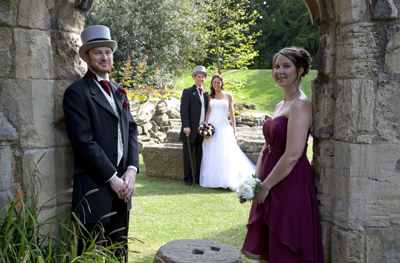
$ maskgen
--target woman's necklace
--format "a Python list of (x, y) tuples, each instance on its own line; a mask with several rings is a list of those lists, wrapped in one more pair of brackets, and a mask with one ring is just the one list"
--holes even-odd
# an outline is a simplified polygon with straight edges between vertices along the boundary
[(291, 95), (290, 99), (287, 100), (283, 102), (282, 107), (282, 109), (285, 105), (286, 104), (294, 100), (295, 93), (296, 95), (298, 91), (297, 91), (295, 92)]

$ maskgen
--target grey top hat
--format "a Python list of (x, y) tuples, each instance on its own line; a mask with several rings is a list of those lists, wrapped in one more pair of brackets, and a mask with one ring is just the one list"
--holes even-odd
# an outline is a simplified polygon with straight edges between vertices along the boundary
[(117, 48), (117, 42), (111, 39), (110, 35), (110, 31), (108, 27), (101, 25), (94, 25), (96, 26), (91, 26), (85, 29), (81, 34), (81, 38), (83, 45), (80, 47), (79, 52), (80, 57), (83, 59), (83, 55), (88, 51), (93, 48), (98, 47), (110, 47), (114, 53)]
[(205, 75), (206, 79), (208, 75), (208, 73), (207, 75), (206, 68), (203, 66), (197, 66), (194, 68), (194, 72), (192, 73), (192, 77), (193, 77), (198, 74), (200, 73), (204, 75)]

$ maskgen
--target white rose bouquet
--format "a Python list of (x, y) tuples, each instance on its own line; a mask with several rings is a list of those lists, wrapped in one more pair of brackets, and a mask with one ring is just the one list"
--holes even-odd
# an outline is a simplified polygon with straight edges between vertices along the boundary
[(239, 199), (240, 203), (245, 203), (245, 202), (253, 199), (255, 195), (257, 195), (261, 189), (261, 182), (257, 175), (252, 175), (252, 177), (250, 177), (240, 184), (236, 192), (236, 194)]
[(209, 123), (204, 123), (200, 125), (198, 129), (198, 133), (206, 139), (210, 138), (215, 133), (215, 129), (213, 125)]

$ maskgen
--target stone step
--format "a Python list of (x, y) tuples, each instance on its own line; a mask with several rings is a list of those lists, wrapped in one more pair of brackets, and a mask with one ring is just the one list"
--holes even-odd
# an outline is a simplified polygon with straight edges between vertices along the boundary
[[(179, 139), (180, 127), (175, 127), (167, 132), (167, 141), (161, 144), (149, 145), (145, 145), (142, 150), (143, 161), (146, 167), (147, 176), (172, 179), (182, 180), (184, 176), (183, 173), (183, 146)], [(249, 127), (237, 128), (238, 138), (237, 142), (239, 146), (249, 159), (255, 164), (256, 164), (259, 155), (265, 143), (261, 128), (255, 127), (251, 128)]]

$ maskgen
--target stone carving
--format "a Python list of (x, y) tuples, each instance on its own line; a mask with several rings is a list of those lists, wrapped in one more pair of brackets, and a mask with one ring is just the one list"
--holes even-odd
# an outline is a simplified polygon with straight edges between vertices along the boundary
[[(231, 246), (220, 243), (220, 242), (202, 239), (198, 240), (194, 239), (184, 239), (182, 240), (177, 240), (171, 241), (161, 247), (157, 252), (156, 256), (162, 259), (166, 263), (185, 263), (189, 262), (194, 263), (213, 262), (236, 263), (241, 263), (242, 261), (239, 251), (235, 248)], [(160, 262), (156, 257), (152, 263), (158, 263)]]

